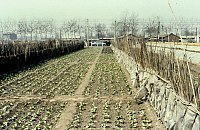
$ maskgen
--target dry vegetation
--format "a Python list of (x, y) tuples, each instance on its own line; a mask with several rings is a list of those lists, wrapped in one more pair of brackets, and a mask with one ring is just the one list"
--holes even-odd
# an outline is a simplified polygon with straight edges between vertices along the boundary
[(134, 37), (136, 38), (129, 39), (129, 45), (125, 37), (123, 40), (113, 43), (114, 46), (127, 53), (128, 55), (133, 57), (137, 63), (138, 64), (145, 70), (147, 69), (152, 70), (163, 79), (172, 83), (173, 87), (177, 94), (185, 99), (185, 100), (194, 104), (199, 108), (200, 108), (200, 77), (198, 69), (198, 65), (195, 65), (189, 62), (188, 63), (187, 56), (186, 56), (182, 59), (177, 59), (175, 56), (175, 50), (173, 49), (169, 52), (164, 49), (166, 48), (158, 49), (154, 46), (146, 45), (140, 38)]

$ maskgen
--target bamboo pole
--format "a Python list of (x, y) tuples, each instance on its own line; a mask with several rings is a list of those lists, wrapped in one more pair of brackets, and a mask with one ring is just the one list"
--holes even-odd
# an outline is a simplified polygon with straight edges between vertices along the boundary
[(193, 92), (194, 98), (194, 102), (197, 107), (198, 107), (197, 102), (196, 96), (194, 88), (194, 84), (192, 79), (192, 75), (191, 74), (189, 64), (187, 60), (186, 64), (187, 63), (188, 70), (190, 78), (190, 80)]
[(179, 63), (179, 59), (176, 60), (177, 64), (179, 76), (179, 79), (181, 83), (180, 84), (180, 90), (181, 96), (185, 95), (183, 93), (183, 83), (181, 75), (180, 67)]

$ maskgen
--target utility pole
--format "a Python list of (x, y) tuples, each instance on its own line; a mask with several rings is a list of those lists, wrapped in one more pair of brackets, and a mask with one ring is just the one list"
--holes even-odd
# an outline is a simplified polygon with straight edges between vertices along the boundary
[(87, 26), (87, 41), (86, 39), (87, 43), (86, 42), (87, 45), (85, 46), (89, 47), (89, 20), (87, 18), (87, 24), (86, 22)]
[(199, 41), (198, 28), (196, 26), (196, 43), (200, 42)]
[(116, 26), (116, 21), (115, 19), (114, 26), (114, 42), (116, 42), (116, 28), (117, 24)]
[(199, 32), (200, 28), (200, 24), (199, 24), (197, 32), (198, 36), (198, 41), (200, 44), (200, 36), (199, 34), (200, 30)]
[(159, 42), (159, 39), (160, 35), (159, 37), (160, 33), (160, 21), (158, 21), (158, 28), (157, 32), (158, 30), (157, 35), (157, 40), (158, 38), (157, 42)]
[(128, 27), (126, 30), (127, 42), (128, 44), (129, 40), (129, 32)]
[(168, 41), (166, 42), (169, 42), (169, 39), (168, 28), (166, 28), (166, 34), (168, 38)]
[[(165, 34), (163, 32), (164, 26), (162, 24), (162, 33), (160, 34)], [(164, 38), (163, 40), (164, 36), (162, 36), (162, 42), (164, 42)]]

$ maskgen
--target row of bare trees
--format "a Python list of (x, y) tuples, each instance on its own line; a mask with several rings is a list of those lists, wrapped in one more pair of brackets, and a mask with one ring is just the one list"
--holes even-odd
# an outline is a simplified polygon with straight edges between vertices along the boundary
[(106, 30), (106, 25), (103, 23), (99, 23), (89, 24), (89, 22), (77, 20), (68, 20), (64, 21), (59, 25), (52, 19), (46, 19), (44, 20), (30, 20), (32, 21), (25, 20), (21, 20), (17, 21), (13, 20), (0, 21), (0, 40), (3, 39), (3, 34), (12, 33), (14, 33), (18, 35), (18, 39), (23, 40), (38, 40), (45, 39), (64, 38), (79, 38), (84, 37), (86, 38), (88, 34), (90, 38), (94, 38), (94, 37), (98, 38), (102, 38), (106, 36), (105, 32), (107, 31), (108, 33), (109, 29)]
[(55, 24), (53, 20), (35, 20), (31, 21), (23, 20), (16, 21), (12, 20), (9, 20), (5, 21), (1, 21), (0, 24), (0, 29), (2, 34), (9, 33), (14, 33), (19, 35), (17, 36), (21, 38), (19, 39), (30, 40), (36, 40), (46, 38), (53, 38), (54, 36), (54, 34), (53, 34), (55, 30)]
[(197, 30), (200, 26), (196, 20), (196, 22), (194, 21), (189, 20), (189, 21), (183, 18), (179, 18), (177, 21), (172, 19), (165, 20), (159, 17), (152, 17), (148, 19), (140, 19), (138, 15), (133, 13), (133, 14), (124, 13), (119, 19), (112, 23), (112, 27), (115, 32), (118, 36), (129, 34), (146, 36), (150, 37), (154, 37), (159, 35), (163, 35), (173, 33), (180, 36), (193, 36), (200, 32)]
[(126, 35), (127, 33), (130, 34), (130, 33), (133, 34), (137, 34), (137, 33), (139, 29), (139, 20), (138, 15), (134, 14), (129, 15), (127, 14), (123, 14), (120, 19), (116, 21), (113, 24), (112, 22), (112, 27), (115, 31), (116, 34), (120, 36), (122, 35)]
[(62, 22), (59, 26), (53, 19), (45, 19), (29, 20), (23, 19), (18, 21), (9, 19), (10, 20), (0, 21), (0, 39), (2, 39), (2, 34), (7, 33), (13, 33), (17, 34), (19, 39), (28, 40), (54, 39), (55, 38), (88, 38), (86, 37), (92, 38), (96, 38), (113, 37), (115, 33), (115, 35), (120, 36), (130, 34), (147, 36), (151, 37), (160, 34), (165, 34), (174, 33), (180, 35), (184, 35), (186, 36), (193, 35), (196, 33), (193, 26), (190, 26), (194, 24), (187, 24), (186, 25), (187, 21), (182, 20), (183, 22), (178, 23), (174, 21), (167, 22), (162, 20), (158, 17), (153, 17), (149, 19), (140, 19), (137, 14), (129, 14), (127, 13), (122, 15), (110, 25), (106, 25), (105, 23), (101, 22), (92, 22), (88, 20), (76, 20), (78, 19), (70, 20), (66, 20)]
[(180, 36), (193, 36), (197, 34), (197, 29), (199, 26), (197, 22), (190, 22), (186, 21), (182, 18), (179, 19), (179, 21), (173, 21), (175, 20), (164, 21), (159, 19), (161, 18), (157, 17), (153, 17), (150, 19), (144, 20), (143, 22), (142, 29), (143, 27), (143, 32), (147, 34), (149, 37), (153, 36), (157, 36), (159, 34), (166, 34), (173, 33)]

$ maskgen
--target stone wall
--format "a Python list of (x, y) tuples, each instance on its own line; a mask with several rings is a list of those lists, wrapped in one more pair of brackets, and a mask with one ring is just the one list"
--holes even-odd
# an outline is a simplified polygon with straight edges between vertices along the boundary
[[(158, 116), (165, 125), (167, 129), (172, 130), (200, 130), (200, 113), (196, 106), (188, 102), (187, 102), (175, 93), (171, 84), (167, 81), (163, 79), (158, 75), (157, 75), (151, 70), (147, 70), (141, 69), (140, 65), (137, 65), (133, 58), (127, 55), (127, 54), (120, 50), (112, 46), (112, 48), (117, 58), (120, 63), (124, 64), (131, 77), (133, 87), (135, 86), (136, 82), (141, 86), (145, 86), (148, 90), (148, 100), (153, 107), (156, 112)], [(137, 72), (137, 76), (136, 78), (136, 74)]]

